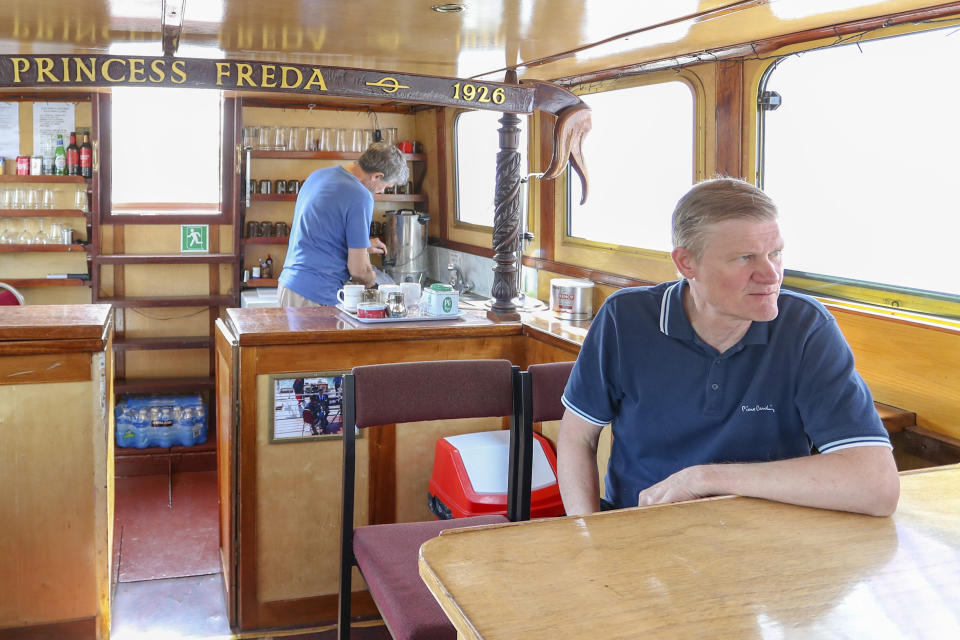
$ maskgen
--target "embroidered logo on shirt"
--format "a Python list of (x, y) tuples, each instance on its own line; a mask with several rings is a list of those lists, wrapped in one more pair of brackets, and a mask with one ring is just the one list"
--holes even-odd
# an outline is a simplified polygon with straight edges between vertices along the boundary
[(775, 409), (772, 405), (768, 404), (769, 405), (741, 405), (741, 412), (763, 412), (763, 411), (775, 413)]

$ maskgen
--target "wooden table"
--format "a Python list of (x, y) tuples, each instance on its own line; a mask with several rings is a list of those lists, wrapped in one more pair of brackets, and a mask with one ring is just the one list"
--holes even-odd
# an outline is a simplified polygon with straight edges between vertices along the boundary
[(793, 506), (743, 497), (723, 497), (677, 504), (447, 533), (422, 545), (419, 572), (463, 638), (689, 638), (712, 637), (735, 638), (960, 638), (960, 465), (903, 473), (900, 505), (894, 517), (880, 518)]

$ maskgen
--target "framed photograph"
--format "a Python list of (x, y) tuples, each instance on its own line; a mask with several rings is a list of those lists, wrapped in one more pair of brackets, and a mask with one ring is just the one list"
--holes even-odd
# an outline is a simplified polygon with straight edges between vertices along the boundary
[(342, 434), (343, 419), (342, 414), (342, 377), (345, 372), (324, 372), (295, 375), (285, 374), (271, 376), (272, 408), (271, 443), (297, 442), (340, 438)]

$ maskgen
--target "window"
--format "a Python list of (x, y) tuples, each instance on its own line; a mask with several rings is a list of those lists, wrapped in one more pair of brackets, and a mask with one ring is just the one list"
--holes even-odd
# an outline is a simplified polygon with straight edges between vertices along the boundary
[(610, 244), (666, 251), (671, 251), (670, 218), (677, 201), (694, 183), (694, 95), (687, 83), (672, 81), (581, 96), (592, 109), (592, 129), (584, 141), (584, 158), (589, 171), (590, 190), (587, 202), (580, 206), (581, 189), (579, 180), (570, 172), (568, 236)]
[(216, 214), (220, 207), (221, 92), (207, 89), (167, 88), (137, 88), (119, 87), (112, 90), (111, 138), (112, 207), (115, 212), (127, 214), (156, 214), (174, 211), (178, 214)]
[[(954, 183), (958, 170), (956, 151), (960, 146), (960, 130), (956, 126), (955, 106), (960, 100), (960, 83), (955, 82), (960, 40), (947, 29), (822, 49), (780, 59), (759, 89), (780, 93), (782, 106), (761, 115), (762, 186), (780, 208), (788, 277), (818, 280), (817, 291), (830, 293), (829, 284), (861, 287), (855, 298), (902, 308), (902, 300), (914, 296), (956, 301), (960, 288), (955, 256), (957, 199)], [(879, 289), (887, 294), (868, 294)]]
[[(494, 207), (496, 172), (496, 158), (499, 151), (499, 138), (498, 131), (502, 125), (498, 122), (503, 113), (490, 111), (474, 111), (459, 114), (455, 122), (456, 166), (457, 220), (464, 223), (492, 227), (494, 220)], [(527, 144), (527, 131), (529, 119), (521, 116), (519, 149), (521, 177), (528, 174)], [(526, 210), (526, 201), (520, 204)]]

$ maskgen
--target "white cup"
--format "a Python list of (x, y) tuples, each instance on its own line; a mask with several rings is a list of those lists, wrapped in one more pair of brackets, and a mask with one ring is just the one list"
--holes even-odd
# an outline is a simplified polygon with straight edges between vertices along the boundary
[(337, 298), (342, 304), (345, 309), (349, 311), (355, 311), (361, 299), (362, 293), (365, 288), (364, 285), (356, 284), (345, 284), (342, 289), (338, 290), (337, 294)]
[(403, 293), (405, 306), (409, 309), (419, 304), (421, 296), (421, 287), (419, 283), (415, 282), (403, 282), (399, 284)]
[(395, 292), (400, 292), (401, 290), (400, 285), (394, 284), (382, 284), (378, 286), (378, 292), (379, 300), (384, 303), (388, 302), (389, 294)]

